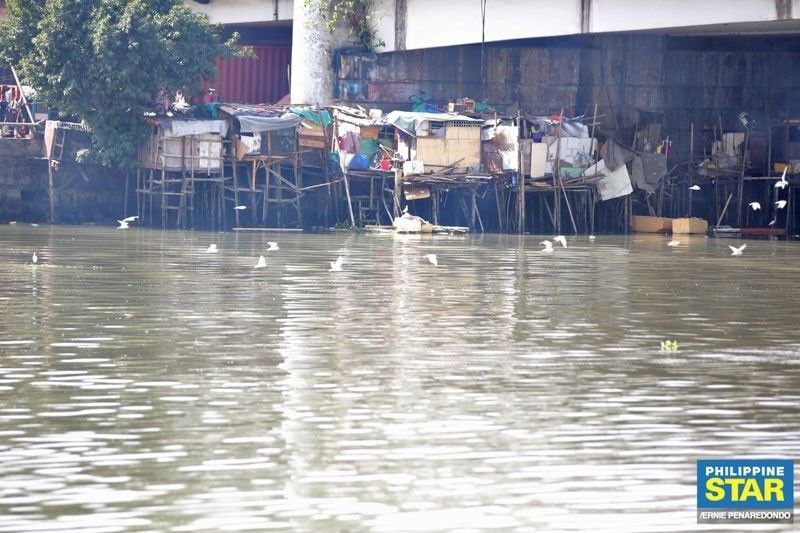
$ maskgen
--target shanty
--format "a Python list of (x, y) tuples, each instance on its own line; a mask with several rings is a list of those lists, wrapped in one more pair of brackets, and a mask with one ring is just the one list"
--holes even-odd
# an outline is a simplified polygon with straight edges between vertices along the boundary
[(800, 1), (783, 0), (127, 0), (0, 0), (0, 531), (139, 532), (297, 531), (302, 532), (632, 532), (787, 530), (795, 521), (795, 460), (800, 454), (800, 338), (792, 303), (800, 299)]

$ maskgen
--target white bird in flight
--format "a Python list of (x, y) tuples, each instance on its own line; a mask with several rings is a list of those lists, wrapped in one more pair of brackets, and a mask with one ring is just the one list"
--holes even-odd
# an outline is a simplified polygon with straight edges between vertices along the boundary
[(788, 184), (786, 177), (787, 168), (784, 168), (784, 171), (782, 175), (781, 179), (774, 184), (774, 187), (777, 188), (785, 189)]
[(560, 243), (565, 249), (567, 246), (567, 242), (565, 236), (561, 235), (560, 235), (553, 238), (553, 241)]
[(680, 243), (680, 241), (678, 240), (672, 240), (667, 243), (667, 245), (670, 247), (677, 247)]
[(737, 248), (733, 246), (729, 245), (730, 250), (732, 251), (731, 255), (742, 255), (743, 251), (745, 250), (747, 245), (745, 244), (744, 243), (741, 247)]
[(123, 219), (119, 222), (124, 222), (128, 223), (136, 221), (139, 217), (137, 216), (131, 216)]
[(129, 222), (128, 222), (124, 220), (118, 220), (119, 226), (115, 229), (129, 229)]
[(32, 262), (33, 264), (37, 264), (38, 262), (38, 257), (35, 251), (32, 256)]
[(279, 250), (279, 247), (277, 242), (267, 242), (267, 244), (269, 247), (267, 249), (268, 253), (270, 251), (275, 251)]
[(267, 266), (265, 256), (261, 255), (258, 260), (255, 266), (253, 267), (256, 269), (264, 268)]
[(548, 240), (547, 240), (539, 242), (544, 246), (544, 249), (540, 251), (543, 253), (551, 253), (554, 251), (552, 242)]
[(776, 205), (778, 209), (782, 209), (787, 205), (787, 201), (785, 200), (780, 200), (774, 203)]
[(213, 244), (210, 244), (205, 253), (217, 253), (218, 251), (217, 245), (212, 243)]
[(429, 254), (424, 256), (424, 258), (428, 260), (432, 265), (437, 266), (438, 266), (438, 260), (436, 254)]
[(234, 210), (243, 210), (247, 209), (247, 207), (243, 205), (238, 205), (234, 207)]
[(689, 190), (696, 191), (700, 191), (701, 189), (702, 188), (698, 185), (696, 184), (689, 187)]
[(759, 202), (755, 201), (748, 204), (754, 211), (756, 211), (762, 208)]
[(343, 257), (339, 256), (336, 260), (337, 261), (331, 261), (330, 263), (330, 267), (329, 271), (335, 272), (339, 272), (343, 270), (342, 268), (344, 260)]

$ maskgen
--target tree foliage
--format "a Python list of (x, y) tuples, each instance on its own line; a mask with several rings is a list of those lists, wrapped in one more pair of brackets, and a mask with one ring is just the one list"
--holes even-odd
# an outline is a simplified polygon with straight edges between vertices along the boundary
[[(377, 36), (377, 30), (373, 27), (372, 20), (374, 13), (374, 0), (320, 0), (320, 8), (329, 30), (333, 32), (340, 24), (346, 25), (351, 33), (355, 35), (366, 49), (372, 52), (386, 44)], [(312, 7), (313, 0), (304, 0), (306, 7)]]
[(0, 45), (5, 60), (18, 67), (26, 83), (36, 88), (38, 98), (58, 107), (61, 113), (78, 116), (93, 129), (94, 158), (102, 164), (126, 167), (135, 163), (137, 149), (147, 132), (143, 119), (144, 113), (152, 108), (155, 97), (162, 89), (171, 92), (177, 89), (196, 90), (202, 82), (215, 77), (214, 58), (218, 55), (230, 55), (234, 41), (222, 43), (216, 28), (209, 26), (205, 16), (191, 12), (180, 0), (8, 0), (7, 16), (0, 30)]

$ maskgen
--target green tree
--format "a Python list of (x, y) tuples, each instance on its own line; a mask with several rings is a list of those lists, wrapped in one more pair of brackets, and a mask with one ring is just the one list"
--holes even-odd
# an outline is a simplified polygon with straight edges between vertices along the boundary
[(179, 0), (8, 0), (6, 19), (0, 27), (0, 47), (6, 61), (19, 68), (22, 78), (36, 89), (39, 99), (57, 106), (64, 113), (78, 116), (93, 129), (93, 156), (101, 164), (126, 168), (134, 164), (139, 144), (148, 132), (142, 116), (152, 108), (155, 97), (162, 89), (171, 92), (179, 88), (194, 90), (215, 75), (214, 58), (219, 55), (231, 55), (236, 37), (225, 43), (221, 42), (217, 28), (210, 26), (204, 16), (194, 13)]

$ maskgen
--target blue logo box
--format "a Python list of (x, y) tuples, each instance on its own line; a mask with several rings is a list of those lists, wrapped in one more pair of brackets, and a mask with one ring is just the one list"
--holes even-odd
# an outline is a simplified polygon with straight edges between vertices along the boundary
[(794, 499), (794, 461), (779, 459), (756, 459), (752, 460), (697, 460), (697, 508), (707, 510), (792, 510)]

